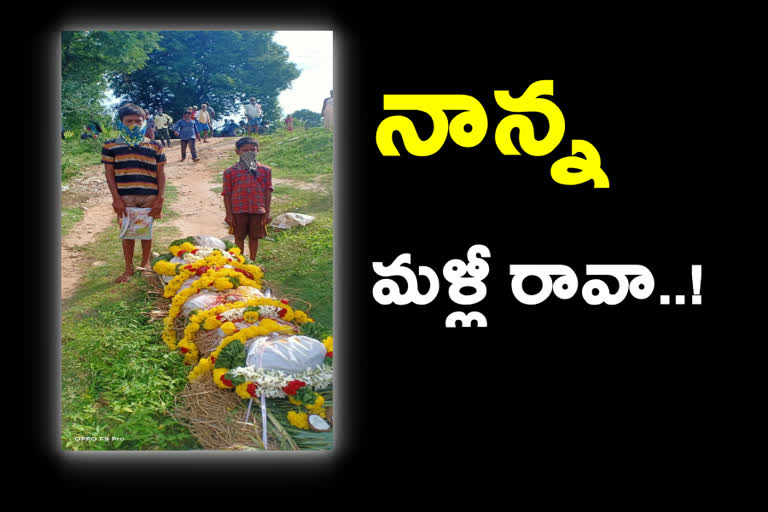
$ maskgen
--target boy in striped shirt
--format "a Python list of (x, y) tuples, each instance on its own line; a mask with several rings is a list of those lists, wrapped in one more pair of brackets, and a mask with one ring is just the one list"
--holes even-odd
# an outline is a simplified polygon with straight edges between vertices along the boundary
[[(160, 218), (164, 199), (165, 181), (164, 167), (166, 160), (162, 145), (157, 141), (145, 139), (146, 126), (145, 121), (146, 113), (142, 108), (132, 104), (125, 104), (118, 112), (120, 136), (105, 142), (102, 148), (102, 162), (105, 166), (105, 172), (108, 186), (113, 198), (113, 208), (117, 215), (118, 226), (127, 207), (151, 208), (150, 215), (154, 218)], [(125, 262), (125, 272), (116, 279), (116, 283), (126, 282), (134, 272), (133, 260), (135, 244), (135, 239), (122, 239), (122, 245)], [(152, 240), (141, 240), (142, 250), (142, 260), (141, 267), (147, 268), (150, 261)]]

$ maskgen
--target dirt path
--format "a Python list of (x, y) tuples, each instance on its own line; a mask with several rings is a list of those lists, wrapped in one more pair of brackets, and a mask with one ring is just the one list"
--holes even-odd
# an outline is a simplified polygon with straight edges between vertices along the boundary
[[(234, 149), (235, 138), (210, 138), (207, 143), (197, 142), (198, 162), (193, 162), (188, 150), (186, 162), (180, 162), (180, 142), (173, 139), (171, 148), (166, 148), (167, 162), (165, 168), (167, 183), (176, 186), (178, 197), (171, 208), (179, 214), (169, 225), (176, 227), (183, 236), (194, 235), (226, 236), (227, 228), (224, 222), (224, 207), (220, 194), (211, 190), (215, 186), (214, 178), (217, 174), (216, 162), (222, 159), (235, 156)], [(62, 207), (79, 206), (85, 209), (84, 217), (62, 240), (62, 299), (70, 297), (86, 271), (83, 247), (93, 241), (96, 236), (112, 224), (116, 229), (116, 216), (111, 206), (112, 200), (104, 175), (103, 164), (84, 169), (81, 176), (72, 181), (62, 195)]]

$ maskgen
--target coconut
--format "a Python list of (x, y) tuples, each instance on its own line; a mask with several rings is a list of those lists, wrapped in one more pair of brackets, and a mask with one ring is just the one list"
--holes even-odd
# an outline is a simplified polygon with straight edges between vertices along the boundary
[(309, 415), (308, 420), (309, 425), (312, 430), (318, 432), (324, 432), (329, 431), (331, 427), (329, 423), (319, 415), (311, 414), (313, 415)]
[(326, 408), (326, 417), (331, 426), (333, 426), (333, 406), (330, 406)]

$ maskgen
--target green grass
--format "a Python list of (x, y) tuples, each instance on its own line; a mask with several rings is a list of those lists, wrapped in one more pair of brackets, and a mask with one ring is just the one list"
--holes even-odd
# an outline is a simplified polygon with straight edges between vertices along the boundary
[[(88, 271), (74, 295), (62, 305), (62, 447), (66, 450), (194, 450), (202, 448), (185, 426), (176, 422), (168, 413), (173, 407), (175, 395), (185, 388), (187, 370), (179, 353), (169, 352), (161, 338), (162, 321), (150, 322), (147, 313), (155, 308), (156, 295), (149, 294), (150, 285), (138, 274), (125, 284), (117, 285), (112, 282), (124, 269), (116, 225), (112, 225), (82, 250)], [(271, 231), (261, 243), (257, 262), (266, 268), (265, 283), (277, 291), (281, 297), (296, 297), (312, 303), (309, 313), (323, 330), (332, 331), (333, 228), (333, 198), (327, 178), (327, 194), (280, 185), (275, 192), (283, 199), (273, 205), (273, 217), (286, 210), (314, 215), (317, 219), (307, 226), (280, 232)], [(273, 166), (273, 176), (309, 181), (320, 175), (331, 177), (332, 153), (320, 147), (317, 141), (324, 140), (330, 145), (330, 133), (313, 133), (310, 129), (304, 136), (311, 140), (280, 143), (260, 161)], [(163, 218), (156, 222), (153, 231), (153, 250), (163, 253), (172, 240), (197, 233), (179, 233), (167, 223), (178, 215), (172, 208), (178, 194), (175, 186), (168, 184)], [(329, 448), (332, 437), (294, 429), (284, 425), (296, 442), (304, 449)], [(62, 235), (72, 229), (83, 213), (80, 208), (68, 208), (62, 212)], [(275, 134), (258, 138), (264, 146), (296, 136), (280, 130)], [(91, 162), (84, 151), (67, 161)], [(140, 264), (140, 245), (137, 241), (134, 264)], [(222, 170), (235, 162), (232, 158), (221, 162)], [(299, 146), (308, 151), (303, 157), (296, 152)], [(277, 413), (278, 421), (285, 423), (284, 415)], [(328, 404), (332, 403), (332, 394), (325, 394)], [(306, 306), (298, 301), (296, 307), (306, 310)], [(77, 440), (84, 437), (97, 438), (93, 441)]]
[[(180, 354), (168, 351), (161, 340), (162, 322), (149, 323), (145, 314), (153, 308), (154, 295), (150, 295), (148, 282), (136, 276), (125, 284), (117, 286), (111, 282), (123, 269), (119, 240), (110, 228), (84, 250), (91, 259), (105, 263), (91, 268), (74, 296), (65, 303), (62, 319), (62, 447), (68, 450), (171, 450), (200, 448), (186, 427), (172, 419), (167, 412), (173, 407), (173, 397), (186, 386), (186, 369)], [(108, 441), (82, 441), (80, 437), (107, 437)]]
[[(274, 286), (279, 295), (300, 298), (313, 305), (308, 314), (322, 326), (329, 330), (333, 329), (333, 291), (332, 287), (333, 275), (333, 244), (332, 217), (327, 214), (318, 214), (314, 222), (304, 227), (297, 227), (281, 232), (271, 232), (270, 237), (274, 240), (263, 240), (260, 244), (258, 263), (265, 267), (265, 282)], [(303, 309), (298, 302), (297, 306)]]
[[(179, 214), (171, 207), (178, 197), (178, 188), (174, 185), (167, 183), (165, 189), (165, 197), (162, 212), (162, 217), (159, 224), (178, 218)], [(155, 228), (155, 224), (153, 224), (153, 229)]]
[(61, 141), (61, 152), (62, 184), (66, 184), (74, 177), (80, 174), (81, 168), (89, 166), (98, 165), (101, 163), (101, 149), (104, 141), (117, 136), (117, 132), (112, 132), (108, 130), (97, 139), (87, 139), (83, 140), (79, 138), (79, 134), (75, 135), (65, 131), (66, 138)]
[(312, 128), (306, 131), (287, 132), (287, 130), (279, 130), (274, 134), (258, 137), (260, 145), (259, 160), (273, 168), (273, 176), (294, 179), (307, 179), (318, 175), (331, 174), (333, 169), (333, 154), (332, 133), (324, 128)]
[(61, 216), (61, 223), (62, 237), (67, 235), (76, 224), (84, 218), (84, 209), (79, 207), (72, 207), (70, 208), (63, 208)]

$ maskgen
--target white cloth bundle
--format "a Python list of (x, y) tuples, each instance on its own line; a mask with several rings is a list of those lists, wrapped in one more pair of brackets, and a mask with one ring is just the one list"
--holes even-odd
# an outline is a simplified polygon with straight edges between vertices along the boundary
[(288, 336), (272, 333), (272, 334), (252, 339), (247, 350), (246, 365), (250, 367), (281, 371), (291, 374), (299, 373), (316, 368), (324, 363), (327, 351), (323, 343), (310, 337), (298, 335)]

